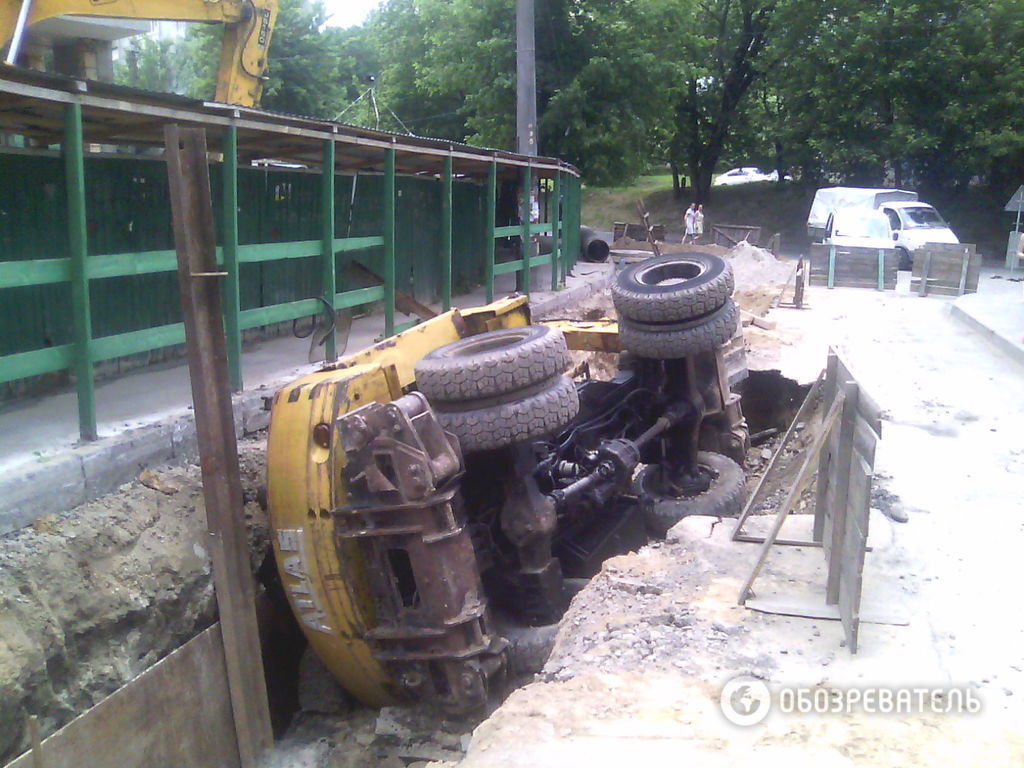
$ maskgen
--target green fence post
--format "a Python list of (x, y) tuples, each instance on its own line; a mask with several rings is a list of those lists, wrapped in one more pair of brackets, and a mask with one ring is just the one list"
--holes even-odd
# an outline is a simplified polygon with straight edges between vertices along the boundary
[(385, 260), (384, 269), (385, 336), (389, 337), (393, 335), (395, 330), (396, 248), (395, 242), (396, 208), (396, 161), (394, 145), (386, 151), (385, 166), (385, 189), (384, 212), (385, 216), (384, 249)]
[(551, 291), (558, 290), (560, 274), (561, 228), (560, 224), (561, 208), (560, 204), (561, 182), (561, 172), (557, 171), (555, 176), (553, 194), (554, 203), (553, 208), (549, 213), (549, 220), (552, 225), (551, 281)]
[(68, 207), (72, 304), (74, 331), (74, 371), (76, 379), (80, 435), (82, 440), (89, 441), (97, 439), (97, 427), (93, 359), (91, 313), (87, 253), (87, 231), (84, 168), (84, 143), (81, 104), (74, 103), (68, 105), (65, 111), (64, 140), (63, 148)]
[(832, 244), (829, 251), (829, 259), (828, 268), (827, 287), (830, 289), (834, 288), (835, 278), (836, 256), (836, 247)]
[(494, 301), (495, 234), (496, 222), (497, 188), (497, 161), (492, 159), (488, 171), (486, 203), (486, 250), (485, 273), (486, 299), (489, 304)]
[[(331, 308), (332, 322), (334, 317), (336, 288), (336, 274), (334, 245), (335, 231), (335, 144), (333, 138), (325, 140), (322, 150), (321, 203), (321, 230), (322, 234), (321, 255), (321, 286), (322, 296)], [(325, 362), (332, 362), (336, 360), (336, 340), (333, 330), (325, 338)]]
[(227, 273), (224, 295), (224, 317), (227, 348), (229, 380), (232, 391), (239, 392), (243, 390), (243, 382), (241, 362), (242, 340), (240, 325), (240, 290), (238, 210), (238, 181), (237, 128), (232, 126), (225, 131), (223, 144), (222, 213), (224, 269)]
[(450, 310), (452, 303), (452, 265), (453, 195), (453, 162), (452, 155), (450, 154), (444, 158), (443, 181), (442, 241), (441, 246), (442, 270), (442, 306), (444, 311)]
[(521, 218), (522, 264), (522, 287), (525, 294), (529, 296), (531, 291), (530, 268), (530, 261), (532, 254), (532, 242), (530, 233), (532, 208), (532, 166), (528, 165), (523, 172), (523, 196)]

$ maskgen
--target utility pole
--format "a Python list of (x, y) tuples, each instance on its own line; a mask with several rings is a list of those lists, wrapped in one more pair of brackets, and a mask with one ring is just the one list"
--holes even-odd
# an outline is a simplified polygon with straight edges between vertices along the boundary
[(517, 152), (524, 155), (533, 156), (538, 155), (537, 137), (535, 19), (534, 0), (517, 0), (516, 13), (517, 45)]
[[(538, 155), (537, 136), (535, 22), (534, 0), (517, 0), (516, 9), (517, 53), (517, 150), (520, 155), (534, 156)], [(520, 220), (524, 229), (521, 237), (523, 266), (521, 270), (516, 272), (516, 290), (530, 294), (530, 260), (535, 252), (535, 240), (529, 234), (535, 196), (531, 168), (524, 169), (523, 182), (520, 187)]]

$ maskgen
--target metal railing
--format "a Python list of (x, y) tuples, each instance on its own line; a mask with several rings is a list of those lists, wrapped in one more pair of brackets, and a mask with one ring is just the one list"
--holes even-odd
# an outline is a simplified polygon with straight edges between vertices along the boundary
[[(395, 334), (396, 252), (396, 175), (394, 147), (384, 150), (383, 230), (379, 236), (337, 238), (335, 218), (334, 174), (324, 173), (321, 189), (321, 239), (240, 246), (238, 218), (238, 153), (237, 128), (227, 127), (224, 137), (222, 229), (223, 245), (218, 248), (218, 260), (226, 274), (223, 285), (225, 327), (231, 385), (236, 392), (242, 390), (242, 335), (246, 330), (319, 314), (325, 301), (334, 311), (382, 301), (386, 337)], [(74, 374), (81, 438), (90, 441), (97, 438), (97, 422), (94, 365), (103, 361), (181, 344), (185, 341), (184, 324), (176, 323), (96, 338), (92, 332), (90, 281), (177, 271), (177, 261), (174, 249), (88, 256), (84, 135), (80, 103), (65, 105), (63, 154), (67, 194), (69, 256), (64, 258), (0, 262), (0, 289), (70, 283), (74, 332), (71, 343), (0, 356), (0, 383), (66, 370)], [(579, 179), (560, 172), (555, 182), (554, 224), (530, 224), (528, 194), (523, 226), (495, 228), (497, 160), (489, 168), (487, 184), (487, 230), (489, 234), (485, 266), (487, 300), (493, 300), (495, 275), (522, 270), (524, 265), (552, 264), (552, 289), (564, 281), (578, 247), (579, 190)], [(307, 258), (321, 259), (321, 295), (246, 310), (241, 309), (239, 276), (241, 264)], [(369, 248), (383, 248), (383, 285), (338, 292), (336, 284), (337, 254)], [(442, 181), (441, 299), (444, 310), (450, 309), (452, 301), (453, 168), (451, 155), (443, 160)], [(494, 239), (523, 234), (523, 259), (494, 265)], [(530, 234), (559, 232), (552, 255), (529, 257)], [(335, 140), (323, 141), (323, 167), (335, 168)], [(333, 337), (328, 337), (325, 353), (329, 362), (336, 357)], [(532, 187), (531, 169), (523, 171), (526, 190)], [(529, 269), (524, 270), (523, 289), (529, 293)]]

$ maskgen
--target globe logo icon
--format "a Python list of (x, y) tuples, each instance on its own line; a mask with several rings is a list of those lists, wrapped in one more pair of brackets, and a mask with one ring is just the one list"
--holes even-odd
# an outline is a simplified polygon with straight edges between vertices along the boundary
[(761, 722), (767, 715), (771, 706), (771, 694), (765, 682), (748, 675), (742, 675), (729, 680), (723, 687), (720, 694), (720, 704), (723, 714), (729, 722), (741, 726), (749, 726)]

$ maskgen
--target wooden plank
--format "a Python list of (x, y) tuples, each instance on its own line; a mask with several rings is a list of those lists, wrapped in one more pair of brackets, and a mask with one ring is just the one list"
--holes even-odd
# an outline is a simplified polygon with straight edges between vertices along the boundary
[(848, 647), (851, 653), (856, 653), (858, 648), (863, 570), (867, 543), (872, 468), (859, 457), (854, 457), (851, 466), (843, 542), (839, 557), (839, 569), (838, 607)]
[(737, 521), (732, 537), (735, 542), (743, 534), (742, 530), (745, 522), (758, 502), (760, 493), (763, 487), (773, 473), (780, 458), (784, 453), (794, 434), (799, 423), (805, 423), (823, 385), (826, 371), (823, 369), (812, 385), (771, 458), (749, 497), (743, 511)]
[[(861, 387), (857, 402), (857, 412), (880, 437), (881, 434), (881, 419), (882, 411), (880, 407)], [(857, 381), (840, 355), (836, 355), (836, 367), (835, 371), (837, 392), (843, 383)]]
[(257, 765), (260, 755), (272, 746), (273, 740), (255, 610), (253, 576), (251, 570), (227, 364), (227, 355), (218, 278), (204, 276), (218, 272), (205, 130), (169, 125), (164, 129), (174, 235), (179, 267), (179, 281), (206, 510), (216, 591), (240, 762), (244, 768)]
[(836, 453), (828, 468), (830, 475), (829, 485), (834, 491), (836, 502), (830, 510), (832, 515), (831, 528), (831, 546), (825, 550), (829, 559), (828, 579), (826, 586), (826, 603), (831, 604), (837, 603), (839, 598), (839, 558), (837, 554), (842, 552), (842, 538), (845, 534), (846, 526), (846, 502), (850, 484), (850, 468), (853, 458), (853, 436), (857, 413), (857, 401), (859, 393), (859, 387), (856, 382), (848, 381), (841, 385), (842, 398), (844, 402), (841, 418), (838, 429), (838, 444)]
[[(226, 676), (223, 646), (219, 624), (215, 624), (41, 742), (40, 755), (43, 766), (87, 766), (91, 768), (166, 768), (170, 766), (188, 766), (192, 768), (235, 768), (239, 763)], [(32, 752), (26, 752), (8, 764), (6, 768), (34, 768)]]
[(810, 470), (822, 449), (836, 422), (847, 409), (843, 407), (846, 395), (846, 391), (833, 402), (822, 423), (822, 429), (806, 455), (794, 482), (777, 512), (773, 525), (762, 546), (756, 563), (740, 592), (738, 603), (742, 606), (749, 597), (753, 597), (752, 586), (760, 572), (793, 504), (802, 492), (805, 484), (811, 476)]

